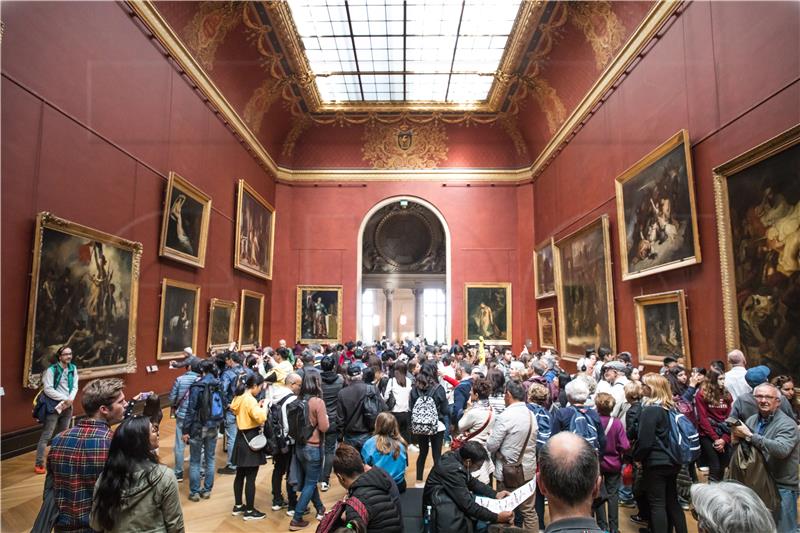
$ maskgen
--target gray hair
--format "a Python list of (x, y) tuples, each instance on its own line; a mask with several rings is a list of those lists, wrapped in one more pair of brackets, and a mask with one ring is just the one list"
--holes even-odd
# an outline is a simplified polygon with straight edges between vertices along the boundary
[(727, 354), (727, 358), (728, 362), (732, 365), (743, 365), (746, 363), (746, 359), (742, 351), (738, 350), (739, 349), (734, 349)]
[(589, 388), (584, 380), (580, 379), (575, 379), (566, 384), (565, 390), (568, 401), (571, 404), (582, 404), (586, 402), (590, 394)]
[(769, 511), (762, 501), (752, 489), (735, 482), (726, 481), (710, 484), (695, 484), (690, 487), (692, 503), (698, 516), (698, 529), (707, 533), (748, 533), (753, 532), (776, 533), (776, 526)]
[(556, 359), (554, 356), (550, 355), (544, 355), (541, 359), (542, 363), (546, 366), (547, 370), (550, 370), (554, 368), (556, 363)]
[(295, 372), (290, 372), (292, 373), (288, 373), (284, 381), (284, 382), (287, 386), (289, 384), (287, 383), (290, 379), (291, 377), (291, 382), (294, 383), (295, 381), (302, 382), (302, 378), (299, 374)]
[(535, 374), (539, 376), (543, 376), (547, 370), (543, 362), (539, 359), (534, 359), (530, 364), (530, 366), (533, 370)]
[(775, 385), (771, 383), (767, 382), (765, 382), (756, 386), (753, 390), (753, 394), (755, 394), (756, 389), (761, 388), (768, 388), (775, 392), (777, 396), (777, 399), (780, 400), (781, 396), (781, 392), (779, 388)]

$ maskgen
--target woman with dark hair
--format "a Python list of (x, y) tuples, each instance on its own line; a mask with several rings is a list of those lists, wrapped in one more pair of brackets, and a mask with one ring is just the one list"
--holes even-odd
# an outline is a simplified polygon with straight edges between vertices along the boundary
[[(483, 378), (474, 379), (470, 399), (471, 405), (464, 413), (458, 424), (461, 439), (477, 442), (484, 446), (490, 435), (496, 418), (490, 405), (489, 398), (491, 391), (491, 385), (487, 379)], [(490, 480), (490, 475), (494, 473), (493, 461), (485, 461), (476, 476), (481, 482), (489, 484)]]
[[(239, 381), (236, 386), (230, 408), (236, 418), (237, 433), (233, 444), (232, 463), (237, 466), (233, 485), (235, 504), (231, 513), (236, 516), (243, 515), (243, 520), (259, 520), (264, 518), (265, 514), (254, 508), (255, 490), (255, 483), (259, 467), (266, 463), (266, 455), (263, 449), (253, 450), (250, 446), (250, 441), (261, 433), (261, 429), (267, 417), (267, 412), (262, 399), (261, 403), (256, 399), (263, 387), (264, 379), (260, 374), (254, 373)], [(245, 504), (241, 503), (243, 490), (245, 494)]]
[(704, 375), (693, 372), (691, 376), (687, 375), (685, 367), (677, 366), (667, 371), (665, 376), (668, 380), (674, 396), (682, 399), (692, 404), (700, 382), (701, 384), (704, 379)]
[(400, 433), (406, 442), (410, 444), (409, 423), (409, 399), (412, 387), (407, 378), (407, 366), (405, 362), (399, 360), (394, 363), (393, 374), (386, 386), (383, 396), (384, 400), (390, 403), (390, 398), (394, 398), (394, 406), (390, 408), (392, 415), (396, 418)]
[(488, 371), (487, 377), (492, 389), (488, 400), (496, 416), (499, 416), (505, 410), (505, 377), (502, 371), (496, 368), (494, 368)]
[(297, 444), (295, 448), (296, 460), (302, 470), (302, 477), (303, 481), (301, 493), (294, 511), (294, 516), (289, 526), (289, 531), (295, 531), (306, 527), (310, 524), (302, 518), (309, 503), (313, 502), (316, 512), (317, 519), (321, 520), (325, 513), (325, 508), (321, 500), (317, 486), (321, 476), (324, 451), (322, 447), (324, 436), (330, 426), (325, 403), (322, 397), (322, 382), (318, 372), (306, 372), (303, 377), (300, 393), (297, 400), (306, 403), (308, 416), (307, 422), (312, 431), (304, 444)]
[(780, 392), (789, 402), (792, 408), (794, 415), (795, 421), (800, 421), (800, 405), (797, 404), (796, 397), (795, 386), (793, 378), (787, 375), (779, 375), (772, 379), (770, 382), (778, 388)]
[[(448, 409), (447, 399), (444, 389), (438, 382), (435, 374), (431, 375), (429, 365), (423, 364), (421, 369), (415, 380), (415, 387), (410, 391), (409, 402), (411, 432), (415, 435), (419, 449), (416, 472), (416, 488), (423, 488), (423, 476), (425, 463), (427, 459), (429, 448), (432, 449), (434, 464), (438, 463), (440, 459), (444, 433), (444, 422)], [(437, 372), (435, 364), (432, 371)]]
[(475, 495), (493, 498), (504, 498), (509, 492), (496, 492), (488, 485), (475, 478), (472, 473), (479, 471), (488, 459), (488, 452), (479, 442), (468, 441), (460, 449), (445, 454), (429, 473), (423, 492), (423, 509), (431, 509), (430, 523), (432, 533), (444, 533), (448, 532), (473, 533), (477, 521), (493, 523), (510, 523), (513, 517), (513, 511), (505, 511), (498, 514), (475, 503)]
[(389, 413), (383, 411), (377, 417), (373, 436), (366, 441), (361, 450), (362, 458), (365, 464), (382, 468), (394, 479), (400, 493), (406, 492), (405, 470), (408, 463), (407, 456), (407, 442), (401, 437), (396, 418)]
[(158, 446), (158, 431), (147, 416), (133, 416), (123, 421), (116, 430), (111, 441), (105, 466), (95, 485), (91, 517), (91, 528), (96, 531), (111, 532), (142, 531), (171, 533), (185, 531), (176, 478), (171, 468), (160, 464), (154, 451)]
[(698, 430), (702, 451), (709, 469), (709, 482), (722, 481), (731, 455), (731, 439), (730, 430), (725, 423), (726, 418), (730, 415), (733, 401), (731, 396), (724, 386), (725, 374), (712, 366), (708, 371), (705, 380), (695, 398), (695, 405), (697, 414)]

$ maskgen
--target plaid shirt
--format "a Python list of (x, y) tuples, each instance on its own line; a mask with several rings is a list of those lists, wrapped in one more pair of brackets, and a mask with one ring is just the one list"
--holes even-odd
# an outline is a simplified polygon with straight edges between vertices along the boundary
[(87, 418), (79, 421), (76, 426), (61, 433), (53, 439), (47, 462), (48, 468), (53, 475), (55, 500), (59, 511), (59, 516), (56, 523), (58, 529), (66, 531), (89, 532), (93, 530), (89, 527), (93, 496), (94, 486), (104, 467), (113, 432), (105, 422)]

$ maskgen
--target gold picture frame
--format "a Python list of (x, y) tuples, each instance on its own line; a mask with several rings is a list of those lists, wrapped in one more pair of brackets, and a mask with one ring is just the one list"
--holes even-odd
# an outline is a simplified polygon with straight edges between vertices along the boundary
[(209, 196), (176, 173), (170, 171), (165, 194), (159, 250), (159, 256), (169, 258), (186, 264), (203, 268), (205, 264), (212, 200)]
[(537, 310), (537, 326), (539, 338), (539, 345), (541, 349), (557, 350), (556, 344), (557, 328), (555, 322), (555, 312), (553, 307)]
[(464, 343), (478, 343), (481, 335), (487, 345), (510, 345), (512, 341), (512, 284), (507, 282), (499, 282), (497, 283), (465, 283), (464, 294)]
[[(533, 261), (535, 299), (543, 299), (555, 296), (555, 269), (553, 251), (553, 238), (551, 237), (534, 248)], [(547, 266), (547, 261), (548, 255), (550, 260), (549, 273)]]
[(342, 299), (343, 287), (339, 285), (298, 285), (296, 292), (296, 338), (303, 344), (331, 344), (342, 343)]
[[(616, 353), (615, 318), (610, 236), (608, 214), (602, 216), (554, 243), (554, 250), (559, 332), (559, 344), (563, 356), (569, 360), (575, 360), (584, 355), (585, 349), (590, 347), (597, 348), (603, 344)], [(583, 342), (575, 335), (569, 335), (567, 320), (580, 312), (574, 304), (585, 298), (589, 299), (595, 297), (604, 301), (592, 302), (598, 310), (605, 309), (606, 319), (601, 316), (595, 317), (594, 331), (589, 331), (589, 326), (584, 319), (591, 318), (577, 316), (570, 323), (570, 328), (581, 328)], [(584, 257), (595, 257), (595, 253), (602, 256), (595, 265), (581, 265), (565, 267), (565, 249), (580, 246)], [(579, 270), (587, 270), (601, 265), (603, 272), (596, 272), (596, 279), (586, 279), (583, 287), (576, 284), (575, 273)], [(570, 288), (569, 298), (565, 295), (566, 285)], [(571, 248), (568, 259), (572, 260)], [(593, 335), (593, 342), (588, 342)], [(590, 312), (587, 305), (586, 314)]]
[[(215, 298), (211, 298), (209, 306), (207, 345), (208, 349), (216, 349), (227, 348), (236, 338), (236, 334), (235, 325), (237, 316), (238, 302)], [(226, 321), (225, 317), (226, 312), (228, 316)], [(224, 327), (226, 330), (219, 330)]]
[(691, 368), (691, 355), (685, 297), (684, 290), (671, 291), (634, 297), (638, 354), (639, 364), (658, 366), (662, 366), (664, 357), (685, 357), (685, 368)]
[[(56, 216), (48, 212), (40, 212), (36, 217), (33, 251), (33, 263), (29, 296), (23, 386), (35, 389), (41, 386), (41, 374), (52, 362), (57, 348), (68, 343), (73, 349), (73, 360), (78, 367), (80, 380), (136, 371), (136, 334), (139, 280), (142, 250), (142, 243), (127, 240)], [(99, 312), (90, 308), (89, 299), (83, 304), (67, 297), (77, 308), (67, 311), (64, 303), (59, 304), (58, 289), (65, 289), (71, 293), (79, 289), (89, 294), (90, 298), (114, 303), (113, 307), (103, 307), (103, 317), (91, 318)], [(75, 316), (86, 315), (87, 321), (96, 322), (96, 326), (61, 319), (65, 311)], [(98, 327), (106, 329), (107, 333), (104, 339), (97, 338)]]
[[(201, 286), (167, 278), (163, 278), (161, 286), (161, 302), (160, 307), (157, 352), (157, 360), (168, 360), (182, 357), (184, 347), (191, 347), (196, 353)], [(191, 329), (191, 336), (187, 336), (187, 329)], [(189, 308), (191, 304), (191, 313)]]
[[(276, 216), (274, 207), (244, 180), (240, 179), (238, 183), (235, 240), (234, 267), (255, 276), (268, 280), (272, 278), (275, 226)], [(263, 251), (257, 248), (263, 244), (265, 234), (267, 242)]]
[[(786, 316), (785, 305), (780, 300), (788, 291), (784, 289), (787, 267), (782, 255), (791, 247), (786, 245), (787, 240), (797, 240), (798, 230), (786, 234), (785, 229), (778, 230), (779, 218), (774, 213), (785, 208), (790, 216), (793, 212), (790, 205), (797, 201), (795, 195), (800, 188), (800, 124), (747, 151), (728, 162), (713, 169), (716, 216), (719, 243), (725, 341), (727, 350), (740, 349), (746, 354), (750, 365), (769, 363), (775, 373), (795, 374), (800, 368), (800, 363), (779, 346), (774, 332), (798, 331), (798, 324), (792, 325), (790, 316)], [(743, 246), (743, 227), (734, 228), (735, 224), (753, 226), (753, 218), (759, 218), (759, 227), (750, 239), (758, 239), (762, 246)], [(770, 254), (774, 261), (761, 257), (758, 264), (746, 263), (758, 254)], [(759, 281), (769, 272), (769, 283)], [(755, 276), (746, 274), (751, 271), (764, 273)], [(772, 199), (767, 203), (767, 187)], [(744, 205), (731, 206), (732, 200)], [(769, 209), (761, 215), (762, 206)], [(737, 274), (745, 279), (737, 280)], [(782, 323), (781, 330), (775, 325)]]
[[(262, 346), (263, 321), (264, 303), (265, 296), (261, 293), (245, 289), (241, 290), (241, 296), (239, 312), (239, 333), (238, 340), (240, 350), (253, 350), (257, 345)], [(246, 328), (253, 330), (245, 334)]]
[(697, 223), (696, 206), (690, 142), (688, 131), (683, 128), (615, 179), (617, 213), (622, 279), (625, 281), (701, 263), (702, 259)]

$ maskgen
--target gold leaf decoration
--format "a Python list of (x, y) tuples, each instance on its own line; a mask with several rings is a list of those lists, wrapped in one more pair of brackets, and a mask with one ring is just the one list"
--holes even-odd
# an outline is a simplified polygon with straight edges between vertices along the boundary
[(539, 77), (529, 81), (528, 87), (531, 91), (533, 96), (540, 108), (545, 114), (549, 131), (552, 135), (566, 119), (566, 109), (557, 92), (544, 77)]
[(444, 126), (436, 120), (425, 124), (410, 123), (405, 121), (398, 124), (383, 124), (376, 122), (370, 122), (365, 127), (363, 137), (363, 159), (370, 162), (375, 169), (430, 169), (435, 168), (446, 158), (448, 150), (447, 143), (448, 138)]
[(513, 142), (518, 155), (523, 156), (528, 156), (527, 144), (526, 144), (519, 128), (517, 117), (514, 115), (505, 114), (498, 119), (500, 125)]
[(293, 153), (295, 147), (298, 140), (302, 134), (312, 123), (311, 119), (307, 116), (296, 117), (292, 128), (287, 135), (282, 148), (282, 154), (285, 156), (290, 157)]
[(264, 116), (281, 94), (281, 83), (273, 78), (269, 78), (264, 80), (260, 86), (254, 91), (244, 108), (243, 117), (245, 122), (254, 134), (258, 134), (262, 124)]
[(192, 19), (183, 29), (182, 36), (185, 43), (202, 67), (208, 72), (213, 71), (216, 52), (219, 46), (224, 40), (230, 31), (242, 21), (241, 6), (234, 2), (216, 2), (208, 1), (200, 3), (199, 8)]
[(625, 28), (613, 10), (611, 2), (605, 1), (591, 1), (569, 2), (569, 6), (571, 23), (583, 32), (586, 39), (590, 44), (594, 52), (597, 69), (601, 70), (605, 67), (622, 45), (625, 32)]

